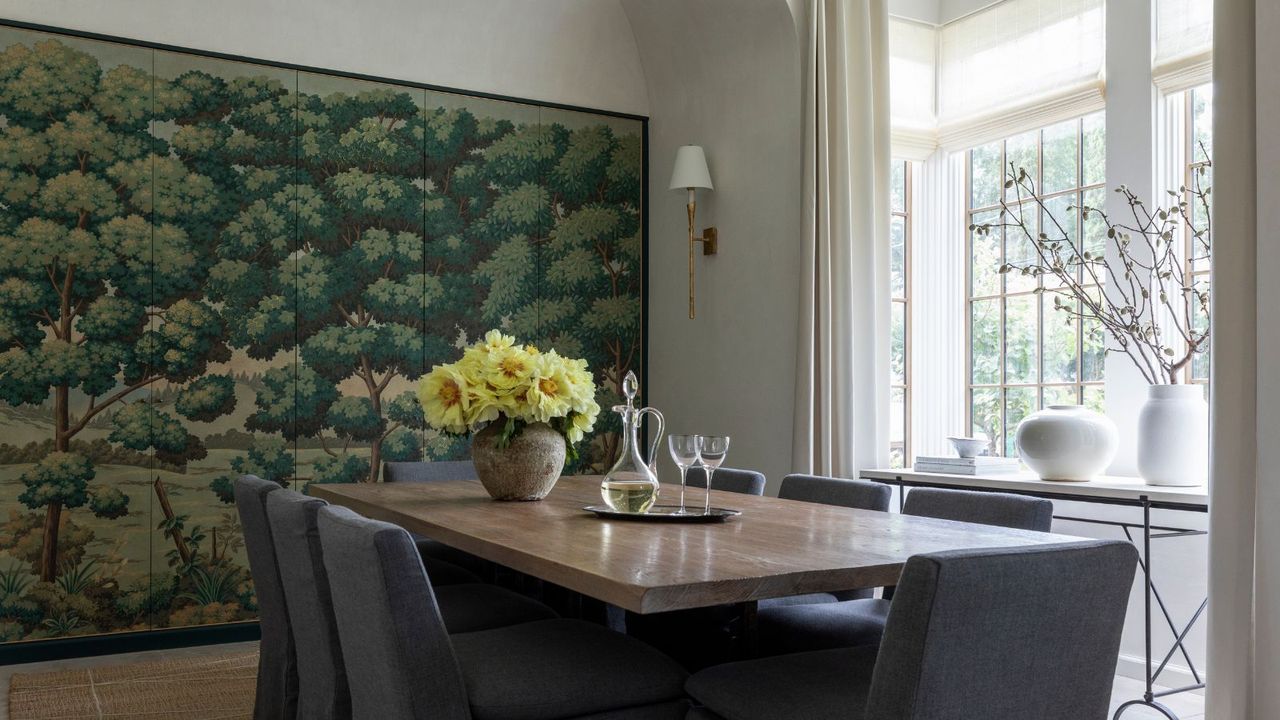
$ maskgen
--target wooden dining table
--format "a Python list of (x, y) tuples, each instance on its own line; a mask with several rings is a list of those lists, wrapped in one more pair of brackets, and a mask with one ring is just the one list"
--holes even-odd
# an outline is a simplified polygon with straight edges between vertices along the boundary
[[(727, 604), (754, 605), (760, 599), (803, 594), (895, 585), (905, 561), (914, 555), (955, 549), (1021, 547), (1079, 541), (1083, 538), (757, 496), (712, 492), (712, 505), (740, 510), (742, 514), (722, 523), (682, 524), (602, 519), (583, 508), (601, 503), (599, 476), (564, 476), (544, 500), (529, 502), (495, 502), (476, 481), (364, 484), (313, 484), (309, 494), (442, 542), (479, 557), (636, 613), (645, 614)], [(664, 503), (679, 495), (679, 486), (665, 486), (660, 493)], [(688, 491), (701, 508), (701, 490)]]

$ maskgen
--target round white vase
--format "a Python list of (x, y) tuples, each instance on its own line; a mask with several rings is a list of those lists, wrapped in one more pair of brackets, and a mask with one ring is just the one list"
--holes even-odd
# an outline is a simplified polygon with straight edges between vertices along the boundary
[(1194, 486), (1206, 483), (1208, 472), (1208, 408), (1202, 387), (1198, 385), (1154, 385), (1149, 387), (1148, 398), (1139, 414), (1138, 472), (1147, 484), (1161, 486)]
[(1118, 448), (1118, 431), (1115, 423), (1105, 416), (1079, 405), (1052, 405), (1030, 415), (1019, 424), (1015, 439), (1020, 459), (1042, 479), (1060, 481), (1089, 481), (1104, 470), (1113, 460)]

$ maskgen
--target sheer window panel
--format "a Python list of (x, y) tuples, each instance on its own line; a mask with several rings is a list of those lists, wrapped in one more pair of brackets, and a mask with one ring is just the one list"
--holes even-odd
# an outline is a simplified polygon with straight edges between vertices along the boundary
[(911, 388), (910, 334), (911, 312), (911, 217), (912, 203), (911, 162), (904, 160), (896, 160), (892, 163), (890, 175), (890, 310), (890, 461), (892, 467), (905, 467), (910, 456)]

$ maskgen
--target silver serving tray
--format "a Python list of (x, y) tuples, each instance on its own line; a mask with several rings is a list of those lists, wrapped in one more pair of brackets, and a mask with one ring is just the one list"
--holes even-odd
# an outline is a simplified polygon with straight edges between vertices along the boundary
[(686, 508), (686, 513), (680, 514), (678, 505), (653, 505), (646, 513), (632, 513), (616, 511), (605, 505), (593, 505), (582, 508), (601, 518), (638, 521), (677, 523), (710, 523), (723, 522), (742, 513), (738, 510), (714, 507), (710, 509), (709, 514), (703, 514), (700, 508)]

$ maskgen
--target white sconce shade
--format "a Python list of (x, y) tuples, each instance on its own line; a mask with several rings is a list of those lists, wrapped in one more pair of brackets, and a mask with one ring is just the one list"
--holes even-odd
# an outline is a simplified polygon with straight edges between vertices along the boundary
[(685, 145), (678, 149), (672, 174), (669, 189), (676, 190), (699, 188), (711, 190), (713, 188), (703, 148), (695, 145)]

